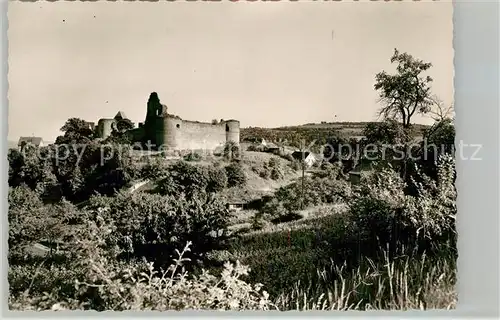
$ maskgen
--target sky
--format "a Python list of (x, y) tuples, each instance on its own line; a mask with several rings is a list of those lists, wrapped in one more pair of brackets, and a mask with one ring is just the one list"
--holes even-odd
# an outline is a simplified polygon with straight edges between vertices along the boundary
[[(97, 122), (101, 118), (111, 118), (121, 110), (135, 123), (144, 121), (149, 94), (155, 90), (170, 112), (184, 119), (209, 122), (213, 119), (238, 119), (242, 126), (274, 127), (325, 121), (373, 121), (380, 106), (373, 86), (376, 73), (383, 70), (392, 71), (390, 58), (395, 48), (434, 64), (427, 74), (434, 78), (432, 91), (447, 104), (453, 103), (452, 2), (259, 2), (246, 3), (168, 2), (18, 2), (9, 2), (8, 14), (9, 66), (9, 130), (8, 139), (16, 141), (20, 136), (41, 136), (47, 141), (54, 141), (65, 121), (72, 117)], [(430, 123), (428, 118), (415, 118), (417, 123)]]

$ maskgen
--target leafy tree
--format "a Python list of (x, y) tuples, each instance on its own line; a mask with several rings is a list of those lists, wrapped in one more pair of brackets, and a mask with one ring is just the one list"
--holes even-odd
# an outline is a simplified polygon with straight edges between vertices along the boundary
[(9, 166), (8, 177), (8, 182), (9, 186), (19, 186), (22, 182), (21, 172), (24, 164), (24, 159), (23, 154), (16, 149), (9, 149), (8, 151), (7, 158)]
[(94, 131), (91, 129), (86, 121), (78, 118), (69, 118), (60, 130), (65, 134), (56, 138), (55, 144), (86, 144), (94, 138)]
[(185, 157), (184, 155), (184, 160), (187, 161), (198, 161), (202, 160), (202, 156), (197, 152), (191, 151), (193, 152), (189, 152)]
[(424, 132), (424, 138), (419, 151), (418, 158), (419, 159), (418, 164), (422, 167), (423, 173), (434, 179), (437, 179), (438, 168), (437, 163), (438, 158), (444, 155), (449, 155), (453, 156), (455, 151), (455, 128), (452, 120), (448, 118), (435, 123), (428, 129)]
[(86, 198), (96, 192), (105, 195), (110, 195), (114, 193), (130, 183), (136, 175), (136, 168), (133, 163), (130, 152), (131, 147), (124, 148), (120, 145), (102, 145), (92, 144), (92, 149), (90, 146), (86, 148), (84, 154), (88, 158), (83, 158), (80, 165), (80, 169), (84, 170)]
[(366, 125), (363, 131), (364, 137), (365, 135), (366, 143), (373, 144), (399, 144), (404, 141), (407, 141), (407, 134), (400, 124), (393, 119), (387, 119), (382, 122), (372, 122)]
[(53, 168), (51, 156), (51, 150), (47, 147), (37, 148), (31, 145), (28, 145), (20, 152), (14, 149), (9, 150), (7, 158), (9, 163), (9, 176), (8, 180), (9, 186), (15, 187), (24, 184), (33, 190), (38, 190), (39, 194), (41, 194), (45, 192), (46, 187), (55, 187), (57, 184), (57, 180), (53, 173)]
[(225, 169), (216, 165), (208, 166), (193, 165), (184, 161), (179, 161), (168, 167), (167, 173), (162, 175), (162, 179), (158, 183), (158, 189), (162, 195), (166, 195), (179, 196), (183, 195), (189, 199), (193, 197), (195, 194), (202, 193), (214, 194), (223, 190), (228, 185), (228, 180)]
[(116, 126), (113, 127), (114, 131), (120, 133), (130, 130), (134, 128), (134, 125), (132, 121), (128, 119), (124, 118), (126, 119), (120, 119), (120, 120), (116, 122)]
[(140, 177), (146, 179), (152, 179), (154, 180), (161, 179), (167, 176), (169, 172), (169, 167), (166, 161), (161, 157), (148, 157), (148, 161), (140, 170)]
[(169, 262), (174, 251), (188, 241), (193, 243), (193, 253), (195, 257), (202, 258), (204, 254), (211, 250), (219, 248), (226, 233), (230, 215), (223, 202), (206, 194), (198, 193), (189, 198), (174, 195), (170, 196), (164, 196), (156, 194), (141, 193), (127, 194), (122, 193), (113, 198), (97, 197), (92, 198), (89, 209), (97, 215), (91, 219), (113, 222), (118, 227), (115, 231), (117, 244), (132, 257), (147, 257), (159, 264)]
[(65, 201), (60, 202), (56, 204), (44, 205), (42, 200), (36, 192), (25, 186), (10, 188), (8, 197), (9, 209), (8, 213), (9, 227), (9, 252), (14, 254), (18, 253), (22, 253), (22, 247), (35, 242), (39, 242), (44, 240), (52, 244), (64, 240), (65, 237), (71, 236), (71, 229), (67, 228), (71, 224), (83, 222), (78, 219), (79, 215), (76, 210), (72, 205)]
[(232, 162), (232, 163), (225, 167), (226, 173), (228, 180), (228, 185), (229, 187), (240, 186), (246, 184), (247, 180), (247, 178), (243, 168), (241, 164), (236, 162)]
[(411, 124), (411, 119), (413, 115), (417, 113), (424, 114), (428, 112), (432, 103), (430, 87), (432, 80), (430, 76), (422, 77), (422, 73), (428, 70), (432, 64), (415, 58), (407, 53), (400, 53), (396, 48), (390, 62), (397, 63), (396, 74), (391, 75), (384, 71), (380, 72), (376, 76), (375, 90), (379, 91), (380, 100), (384, 105), (378, 113), (386, 119), (397, 119), (402, 121), (403, 127), (408, 128)]
[(433, 124), (430, 128), (425, 131), (424, 135), (424, 139), (428, 145), (431, 145), (444, 148), (444, 153), (452, 154), (453, 148), (455, 141), (455, 128), (453, 123), (451, 119), (444, 119), (440, 121)]
[(207, 188), (208, 184), (208, 180), (204, 170), (200, 167), (190, 164), (185, 161), (178, 161), (169, 167), (169, 172), (168, 176), (158, 183), (160, 192), (165, 195), (173, 195), (180, 196), (182, 193), (188, 197), (191, 197), (195, 194), (204, 192)]
[(205, 168), (207, 172), (206, 176), (208, 177), (208, 181), (206, 189), (207, 192), (211, 193), (215, 193), (220, 192), (225, 189), (228, 183), (228, 179), (226, 173), (226, 171), (222, 168), (214, 166), (213, 166)]
[(131, 138), (128, 131), (134, 128), (134, 125), (132, 121), (128, 119), (121, 119), (116, 121), (112, 128), (111, 135), (106, 139), (105, 143), (126, 144), (131, 144), (132, 142)]
[(92, 194), (97, 193), (109, 195), (127, 185), (137, 174), (135, 165), (131, 157), (129, 146), (125, 147), (123, 145), (109, 144), (101, 144), (93, 141), (85, 145), (68, 145), (56, 147), (55, 149), (57, 165), (55, 165), (55, 173), (63, 191), (63, 195), (68, 199), (72, 201), (83, 201), (88, 199)]
[(240, 148), (240, 147), (236, 142), (232, 141), (229, 141), (225, 143), (223, 152), (224, 158), (229, 159), (227, 160), (239, 159), (241, 155)]
[(30, 211), (35, 210), (44, 205), (40, 198), (38, 194), (33, 190), (29, 188), (25, 185), (14, 187), (9, 187), (8, 198), (9, 210), (15, 210)]

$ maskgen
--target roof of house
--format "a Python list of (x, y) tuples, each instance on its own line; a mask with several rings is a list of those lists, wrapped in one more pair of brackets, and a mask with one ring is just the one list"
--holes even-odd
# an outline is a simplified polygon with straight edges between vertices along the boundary
[(18, 144), (18, 146), (20, 146), (24, 143), (30, 143), (34, 145), (39, 146), (43, 141), (44, 140), (40, 137), (20, 137)]
[[(304, 159), (309, 157), (310, 156), (314, 157), (314, 158), (318, 159), (322, 158), (322, 155), (318, 154), (308, 151), (304, 151)], [(293, 157), (296, 159), (302, 159), (302, 151), (295, 151), (292, 153), (292, 157)]]
[(127, 119), (126, 115), (121, 111), (119, 111), (115, 116), (114, 118), (117, 119)]
[(310, 153), (311, 155), (312, 153), (308, 151), (300, 152), (302, 151), (296, 151), (292, 153), (292, 156), (296, 159), (301, 160), (302, 158), (306, 159), (305, 158), (309, 157)]

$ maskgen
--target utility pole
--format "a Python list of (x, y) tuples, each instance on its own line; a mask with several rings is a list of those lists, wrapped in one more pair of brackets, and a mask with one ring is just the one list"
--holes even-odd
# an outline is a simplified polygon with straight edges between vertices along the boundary
[(304, 210), (304, 192), (305, 168), (305, 163), (304, 150), (305, 142), (303, 142), (301, 146), (301, 151), (302, 157), (301, 162), (302, 170), (301, 189), (301, 210)]
[(302, 178), (301, 195), (301, 210), (305, 209), (304, 208), (304, 188), (305, 170), (305, 162), (306, 161), (302, 160)]

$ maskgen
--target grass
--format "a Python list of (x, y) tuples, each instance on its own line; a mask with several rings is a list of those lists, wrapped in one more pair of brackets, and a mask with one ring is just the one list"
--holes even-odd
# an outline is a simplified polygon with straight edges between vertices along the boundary
[(290, 293), (281, 294), (277, 299), (277, 305), (283, 310), (363, 310), (382, 309), (401, 310), (420, 309), (424, 310), (433, 309), (452, 309), (456, 307), (457, 297), (455, 286), (456, 282), (456, 266), (451, 260), (444, 257), (430, 261), (423, 254), (419, 259), (415, 257), (403, 257), (394, 261), (387, 260), (383, 263), (376, 263), (367, 258), (364, 264), (353, 270), (347, 271), (342, 267), (332, 265), (333, 272), (325, 270), (319, 273), (319, 281), (304, 287), (298, 283)]
[[(299, 212), (300, 220), (276, 224), (269, 224), (257, 231), (248, 231), (255, 211), (242, 210), (231, 222), (233, 229), (245, 229), (230, 240), (228, 250), (220, 254), (225, 260), (238, 261), (251, 268), (246, 280), (251, 283), (262, 283), (280, 310), (353, 310), (388, 309), (397, 310), (420, 309), (450, 309), (456, 306), (456, 251), (443, 249), (432, 255), (409, 250), (401, 246), (397, 255), (390, 257), (384, 247), (362, 242), (357, 237), (346, 217), (348, 207), (344, 204), (331, 204), (308, 208)], [(248, 178), (247, 186), (235, 191), (248, 196), (254, 191), (270, 191), (291, 182), (301, 174), (289, 170), (286, 160), (274, 155), (256, 152), (244, 152), (242, 163)], [(276, 180), (262, 178), (252, 168), (268, 162), (274, 157), (285, 167), (285, 178)], [(27, 286), (25, 273), (33, 273), (32, 268), (23, 267), (10, 274), (14, 284), (20, 288)], [(50, 274), (54, 270), (44, 269), (45, 278), (40, 278), (37, 287), (41, 288), (52, 280)], [(71, 270), (62, 270), (56, 279), (64, 279), (71, 275)], [(155, 183), (150, 181), (138, 191), (153, 190)], [(198, 165), (209, 164), (208, 158), (194, 163)]]
[(269, 226), (263, 229), (242, 234), (232, 240), (229, 249), (231, 259), (240, 261), (250, 267), (249, 281), (262, 283), (275, 300), (280, 310), (300, 310), (395, 309), (402, 310), (413, 309), (454, 308), (456, 303), (456, 253), (445, 249), (433, 256), (401, 249), (402, 255), (389, 259), (386, 249), (380, 247), (375, 254), (367, 254), (363, 243), (356, 243), (356, 239), (344, 223), (345, 207), (338, 206), (324, 206), (313, 209), (308, 217), (296, 221)]

